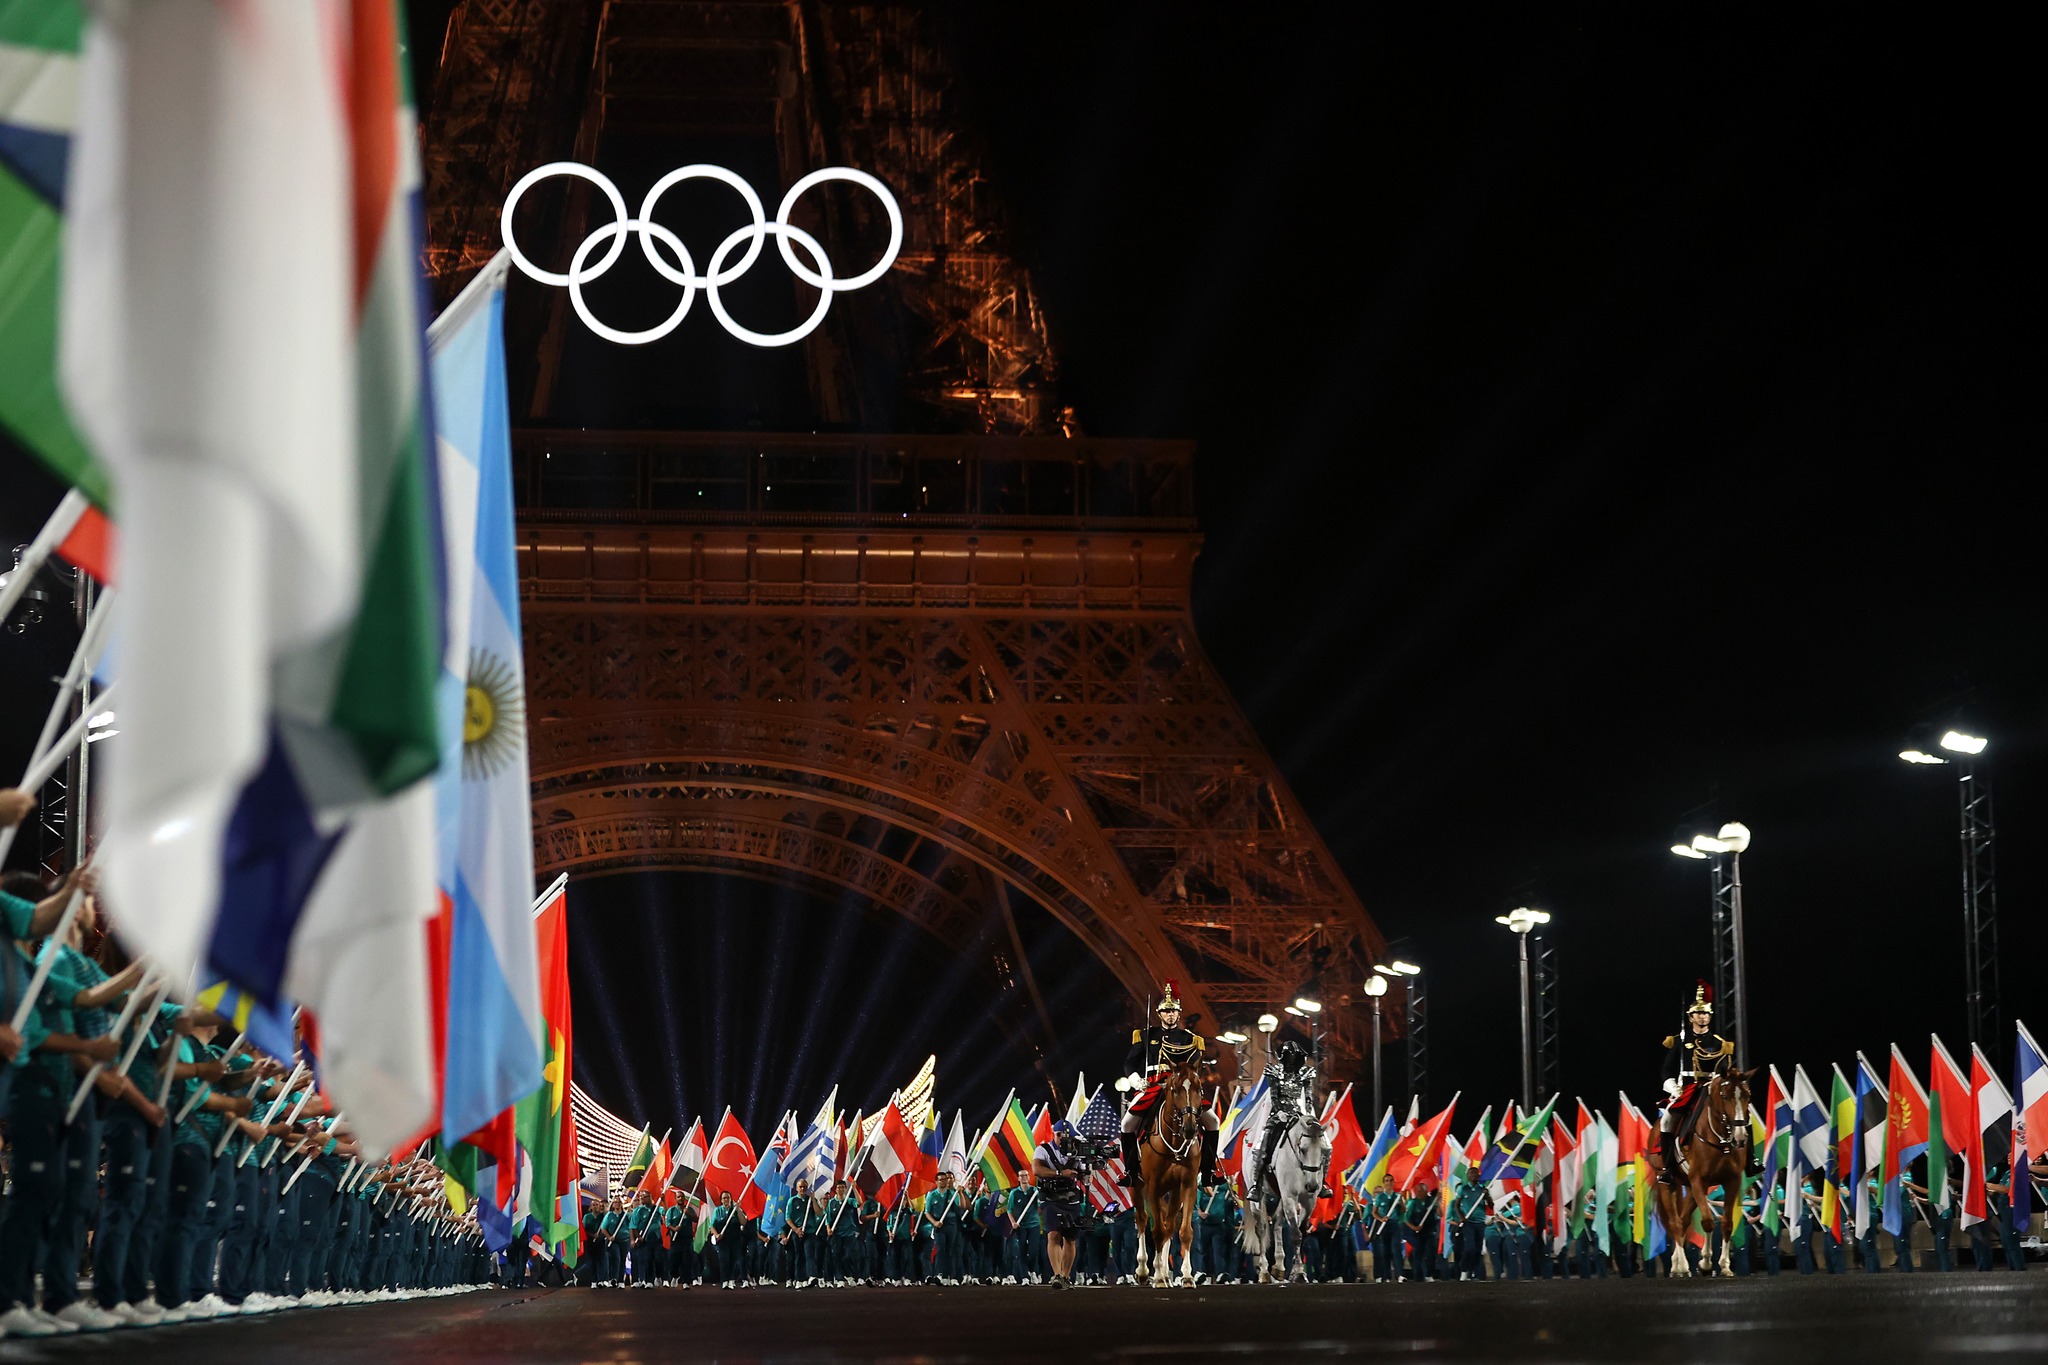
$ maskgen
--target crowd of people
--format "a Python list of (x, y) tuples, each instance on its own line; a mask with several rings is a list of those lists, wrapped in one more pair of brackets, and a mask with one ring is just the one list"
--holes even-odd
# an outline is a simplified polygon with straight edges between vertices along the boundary
[[(90, 867), (50, 884), (32, 872), (10, 872), (0, 883), (0, 911), (10, 943), (0, 954), (0, 1114), (5, 1114), (8, 1190), (0, 1218), (0, 1336), (35, 1337), (456, 1289), (490, 1282), (495, 1272), (474, 1221), (453, 1216), (440, 1170), (423, 1159), (365, 1166), (345, 1118), (333, 1112), (311, 1069), (292, 1058), (263, 1055), (214, 1010), (168, 1000), (135, 962), (109, 973), (98, 956), (115, 952), (98, 931)], [(0, 829), (18, 823), (34, 805), (23, 793), (0, 790)], [(75, 895), (79, 905), (64, 927), (64, 910)]]

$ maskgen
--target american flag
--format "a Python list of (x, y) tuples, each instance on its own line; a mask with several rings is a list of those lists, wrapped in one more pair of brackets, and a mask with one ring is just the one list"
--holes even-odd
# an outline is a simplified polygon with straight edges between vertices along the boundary
[[(1115, 1142), (1119, 1136), (1121, 1117), (1115, 1102), (1098, 1085), (1076, 1125), (1082, 1138), (1092, 1143)], [(1091, 1169), (1083, 1184), (1090, 1203), (1097, 1211), (1106, 1212), (1113, 1206), (1122, 1207), (1129, 1202), (1128, 1193), (1120, 1183), (1126, 1169), (1120, 1153), (1101, 1167)]]

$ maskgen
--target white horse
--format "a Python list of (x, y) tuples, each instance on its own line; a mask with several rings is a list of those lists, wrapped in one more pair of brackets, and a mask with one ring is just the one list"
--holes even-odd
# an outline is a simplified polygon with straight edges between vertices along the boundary
[[(1290, 1113), (1270, 1152), (1256, 1153), (1247, 1161), (1247, 1205), (1239, 1242), (1259, 1268), (1259, 1283), (1271, 1283), (1275, 1278), (1306, 1280), (1306, 1271), (1299, 1252), (1324, 1182), (1331, 1149), (1321, 1124), (1307, 1114)], [(1287, 1254), (1284, 1228), (1294, 1228), (1294, 1253)], [(1277, 1208), (1269, 1212), (1267, 1205), (1268, 1192), (1277, 1195)]]

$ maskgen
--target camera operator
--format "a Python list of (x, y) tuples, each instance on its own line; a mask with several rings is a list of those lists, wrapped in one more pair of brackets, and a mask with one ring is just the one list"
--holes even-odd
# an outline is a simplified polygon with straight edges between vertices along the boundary
[(1073, 1287), (1072, 1273), (1078, 1237), (1086, 1226), (1087, 1208), (1080, 1181), (1088, 1167), (1086, 1146), (1072, 1123), (1064, 1119), (1053, 1124), (1051, 1139), (1038, 1145), (1033, 1154), (1032, 1170), (1042, 1201), (1041, 1217), (1047, 1240), (1047, 1255), (1055, 1287)]

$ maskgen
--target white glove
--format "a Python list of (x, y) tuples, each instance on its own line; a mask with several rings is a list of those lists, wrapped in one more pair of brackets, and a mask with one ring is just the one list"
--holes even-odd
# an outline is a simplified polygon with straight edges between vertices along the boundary
[(1662, 1088), (1668, 1096), (1676, 1098), (1680, 1092), (1681, 1085), (1678, 1079), (1674, 1077), (1665, 1079)]

